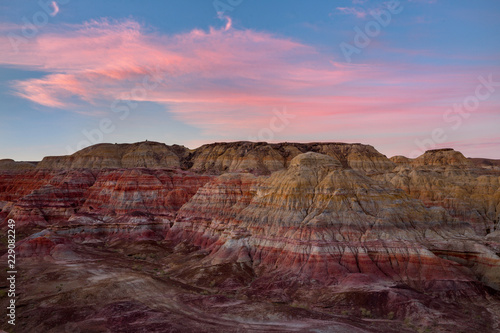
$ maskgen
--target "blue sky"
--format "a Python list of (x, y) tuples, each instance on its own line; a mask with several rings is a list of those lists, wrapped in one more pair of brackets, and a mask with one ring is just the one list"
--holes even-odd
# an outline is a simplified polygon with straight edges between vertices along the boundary
[[(194, 148), (204, 143), (239, 140), (280, 141), (338, 141), (370, 143), (387, 156), (400, 154), (414, 157), (426, 149), (452, 147), (463, 152), (466, 156), (500, 158), (500, 84), (500, 27), (500, 1), (420, 0), (394, 2), (367, 0), (323, 1), (219, 1), (216, 9), (213, 1), (45, 1), (45, 10), (35, 1), (0, 1), (0, 157), (21, 160), (40, 160), (43, 156), (68, 154), (91, 143), (104, 142), (135, 142), (147, 139)], [(365, 47), (355, 43), (357, 32), (378, 26)], [(392, 13), (385, 27), (373, 17), (378, 13)], [(29, 31), (29, 23), (36, 25), (36, 32)], [(346, 46), (357, 52), (345, 54)]]

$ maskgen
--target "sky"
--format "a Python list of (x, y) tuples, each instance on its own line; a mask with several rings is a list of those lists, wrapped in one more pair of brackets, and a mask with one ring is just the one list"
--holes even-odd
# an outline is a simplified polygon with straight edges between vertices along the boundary
[(371, 145), (387, 156), (401, 155), (415, 157), (430, 149), (451, 147), (469, 157), (500, 158), (500, 1), (482, 0), (348, 0), (288, 1), (250, 0), (133, 1), (61, 0), (12, 1), (0, 0), (0, 158), (35, 161), (45, 156), (70, 154), (89, 145), (103, 142), (120, 143), (150, 140), (195, 148), (206, 143), (226, 141), (311, 142), (357, 142)]

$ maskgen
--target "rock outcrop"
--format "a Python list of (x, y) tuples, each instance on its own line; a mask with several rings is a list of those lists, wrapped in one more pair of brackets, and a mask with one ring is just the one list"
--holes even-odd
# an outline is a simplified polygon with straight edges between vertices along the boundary
[(376, 179), (388, 181), (398, 188), (402, 189), (412, 197), (421, 200), (427, 207), (438, 206), (445, 208), (451, 216), (470, 223), (478, 234), (485, 235), (499, 228), (500, 210), (500, 173), (490, 168), (482, 168), (471, 162), (460, 153), (451, 149), (429, 150), (421, 156), (408, 163), (397, 163), (397, 167), (390, 172), (375, 176)]
[(367, 173), (376, 173), (390, 170), (395, 166), (388, 158), (377, 151), (371, 146), (359, 144), (333, 143), (279, 143), (275, 144), (246, 142), (235, 142), (233, 143), (216, 143), (202, 146), (195, 150), (191, 158), (192, 170), (200, 172), (209, 172), (217, 174), (224, 172), (250, 172), (258, 174), (267, 174), (287, 168), (291, 160), (298, 155), (307, 152), (316, 152), (331, 156), (339, 160), (344, 166)]
[(88, 147), (68, 156), (59, 156), (45, 157), (37, 166), (38, 169), (80, 169), (84, 168), (91, 169), (116, 168), (136, 168), (140, 167), (149, 168), (176, 168), (180, 167), (180, 156), (186, 154), (188, 149), (181, 146), (169, 146), (160, 143), (147, 141), (134, 144), (110, 144), (104, 143)]
[(420, 166), (439, 166), (443, 167), (450, 166), (456, 166), (461, 167), (468, 166), (469, 162), (462, 153), (458, 152), (453, 149), (449, 148), (429, 150), (422, 155), (412, 161), (412, 165), (417, 167)]
[(178, 145), (168, 146), (164, 144), (155, 142), (142, 142), (134, 144), (100, 144), (89, 147), (68, 156), (58, 156), (46, 157), (37, 165), (37, 169), (62, 170), (76, 169), (133, 168), (179, 168), (200, 173), (219, 174), (227, 172), (248, 172), (267, 175), (275, 171), (285, 169), (293, 158), (298, 155), (309, 151), (321, 153), (337, 158), (343, 165), (365, 173), (379, 173), (393, 169), (394, 165), (386, 156), (381, 154), (370, 145), (338, 143), (284, 143), (270, 144), (263, 142), (243, 142), (217, 143), (205, 145), (193, 150)]
[(19, 170), (27, 170), (36, 168), (37, 162), (17, 162), (11, 159), (3, 159), (1, 160), (0, 161), (0, 170), (12, 171)]

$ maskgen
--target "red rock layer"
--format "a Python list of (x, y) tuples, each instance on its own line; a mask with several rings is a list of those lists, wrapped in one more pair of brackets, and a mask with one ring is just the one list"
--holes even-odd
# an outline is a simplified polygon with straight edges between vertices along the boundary
[(13, 202), (26, 195), (45, 184), (52, 179), (54, 172), (47, 170), (38, 170), (34, 171), (4, 171), (0, 172), (0, 205), (4, 205), (9, 202)]
[(143, 169), (126, 169), (122, 170), (103, 170), (99, 174), (94, 185), (90, 188), (85, 202), (76, 214), (72, 215), (67, 222), (72, 228), (71, 232), (76, 240), (91, 242), (94, 238), (105, 239), (162, 239), (173, 221), (177, 212), (211, 177), (203, 175), (197, 175), (187, 172), (175, 170)]
[(94, 183), (95, 179), (94, 175), (89, 171), (60, 171), (56, 172), (36, 171), (31, 171), (24, 175), (18, 175), (10, 181), (10, 185), (5, 185), (5, 191), (1, 199), (4, 205), (3, 212), (8, 214), (7, 218), (12, 218), (16, 220), (17, 226), (32, 225), (47, 226), (45, 225), (64, 223), (83, 203), (86, 199), (85, 195), (88, 188)]
[(171, 216), (197, 192), (198, 188), (202, 186), (209, 180), (211, 176), (197, 175), (186, 172), (171, 170), (131, 169), (122, 170), (104, 170), (99, 173), (95, 182), (87, 195), (85, 203), (78, 212), (106, 216), (112, 216), (128, 214), (137, 211), (155, 215), (167, 215)]
[[(39, 170), (22, 173), (18, 172), (0, 172), (1, 206), (4, 219), (15, 219), (18, 227), (38, 226), (42, 227), (62, 225), (92, 225), (98, 223), (106, 223), (115, 234), (121, 228), (125, 230), (130, 229), (126, 225), (163, 224), (159, 229), (164, 230), (176, 213), (197, 191), (201, 187), (209, 180), (211, 176), (195, 175), (187, 172), (163, 169), (107, 169), (99, 171), (81, 170)], [(141, 235), (145, 230), (135, 230)], [(111, 227), (118, 222), (120, 227)]]

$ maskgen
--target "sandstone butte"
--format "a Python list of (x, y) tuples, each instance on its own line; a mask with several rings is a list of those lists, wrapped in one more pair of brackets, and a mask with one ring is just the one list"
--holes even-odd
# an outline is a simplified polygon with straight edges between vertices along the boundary
[[(149, 308), (135, 296), (123, 296), (117, 284), (133, 277), (144, 284), (144, 297), (158, 300), (159, 289), (168, 294), (165, 283), (175, 284), (176, 302), (157, 330), (152, 327), (149, 331), (181, 331), (232, 332), (236, 329), (290, 331), (350, 332), (461, 331), (497, 332), (500, 325), (500, 160), (469, 159), (453, 149), (431, 150), (414, 159), (398, 156), (388, 158), (369, 145), (338, 143), (267, 143), (240, 142), (208, 144), (193, 150), (177, 145), (170, 146), (153, 141), (131, 144), (97, 144), (67, 156), (45, 157), (40, 163), (0, 160), (0, 214), (4, 231), (10, 218), (16, 221), (18, 259), (28, 273), (37, 274), (49, 267), (63, 280), (81, 280), (61, 298), (61, 291), (36, 294), (34, 285), (27, 283), (20, 290), (35, 293), (29, 301), (42, 303), (24, 314), (28, 331), (61, 331), (65, 327), (87, 328), (100, 326), (103, 331), (120, 331), (120, 325), (150, 325), (152, 313), (166, 315), (160, 306)], [(90, 274), (89, 264), (98, 257), (107, 263), (95, 276), (64, 275), (71, 266), (79, 265)], [(137, 311), (145, 318), (131, 322), (112, 321)], [(137, 261), (154, 270), (137, 272), (135, 268), (124, 279), (122, 270), (137, 266)], [(81, 309), (82, 290), (92, 290), (93, 294)], [(128, 306), (117, 308), (113, 302), (121, 297), (127, 298)], [(185, 298), (194, 293), (200, 298), (187, 306)], [(230, 314), (227, 318), (216, 311), (217, 307)], [(78, 314), (64, 319), (68, 311)], [(6, 253), (6, 242), (2, 242), (2, 253)]]

